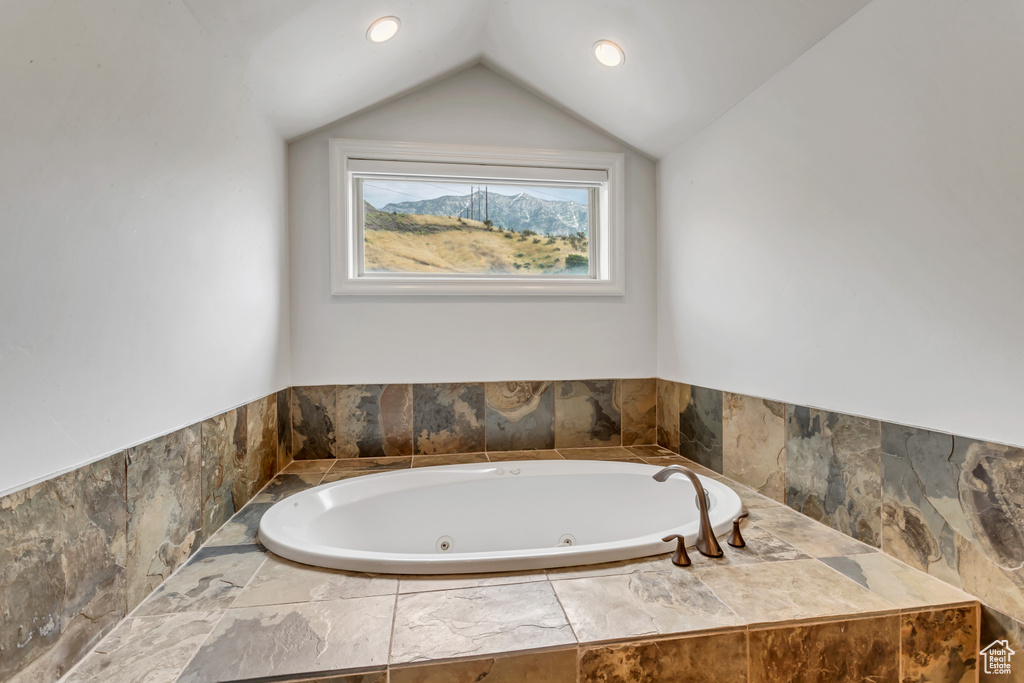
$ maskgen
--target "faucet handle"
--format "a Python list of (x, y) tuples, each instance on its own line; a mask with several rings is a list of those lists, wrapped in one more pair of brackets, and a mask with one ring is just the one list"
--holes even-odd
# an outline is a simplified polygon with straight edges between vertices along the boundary
[(677, 542), (677, 547), (671, 559), (672, 563), (679, 567), (687, 567), (691, 565), (691, 561), (685, 549), (685, 540), (682, 535), (676, 534), (662, 538), (663, 542), (669, 542), (676, 538)]
[(746, 544), (740, 532), (740, 527), (741, 521), (749, 516), (748, 510), (744, 510), (733, 522), (733, 530), (732, 535), (728, 543), (731, 547), (742, 548), (746, 546)]

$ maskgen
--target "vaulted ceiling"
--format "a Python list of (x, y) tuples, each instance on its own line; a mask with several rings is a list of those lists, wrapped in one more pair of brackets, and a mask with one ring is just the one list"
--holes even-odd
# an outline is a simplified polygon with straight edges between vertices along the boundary
[[(469, 65), (482, 62), (636, 148), (657, 159), (716, 119), (871, 0), (184, 0), (193, 13), (229, 58), (237, 61), (256, 100), (286, 138), (291, 139)], [(397, 36), (385, 44), (372, 44), (364, 36), (374, 18), (397, 15), (403, 24)], [(613, 40), (625, 50), (626, 62), (613, 70), (602, 66), (593, 58), (592, 45), (599, 39)]]

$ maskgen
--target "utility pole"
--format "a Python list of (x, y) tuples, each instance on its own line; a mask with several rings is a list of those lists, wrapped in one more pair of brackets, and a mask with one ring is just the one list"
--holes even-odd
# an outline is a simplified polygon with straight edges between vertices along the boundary
[(471, 187), (470, 198), (469, 219), (472, 220), (474, 219), (474, 198), (473, 193), (474, 189), (472, 185)]
[(485, 186), (485, 220), (489, 220), (489, 188)]

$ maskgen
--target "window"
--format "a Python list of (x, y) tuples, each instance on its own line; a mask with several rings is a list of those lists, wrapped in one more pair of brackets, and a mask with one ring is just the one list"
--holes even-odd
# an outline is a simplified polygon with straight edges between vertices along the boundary
[(334, 294), (367, 294), (620, 295), (624, 293), (622, 210), (622, 178), (624, 158), (621, 154), (424, 145), (331, 139), (331, 198), (332, 290)]

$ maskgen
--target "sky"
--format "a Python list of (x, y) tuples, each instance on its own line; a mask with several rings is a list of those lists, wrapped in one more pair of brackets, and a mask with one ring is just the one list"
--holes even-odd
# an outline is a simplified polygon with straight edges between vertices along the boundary
[[(469, 194), (471, 185), (466, 183), (451, 183), (440, 181), (392, 181), (373, 179), (366, 179), (363, 183), (363, 199), (378, 209), (390, 203), (428, 199), (449, 195), (465, 196)], [(485, 185), (489, 193), (513, 196), (525, 192), (541, 199), (571, 201), (586, 205), (588, 201), (588, 190), (583, 188), (564, 188), (545, 186)], [(478, 184), (472, 187), (483, 187)]]

